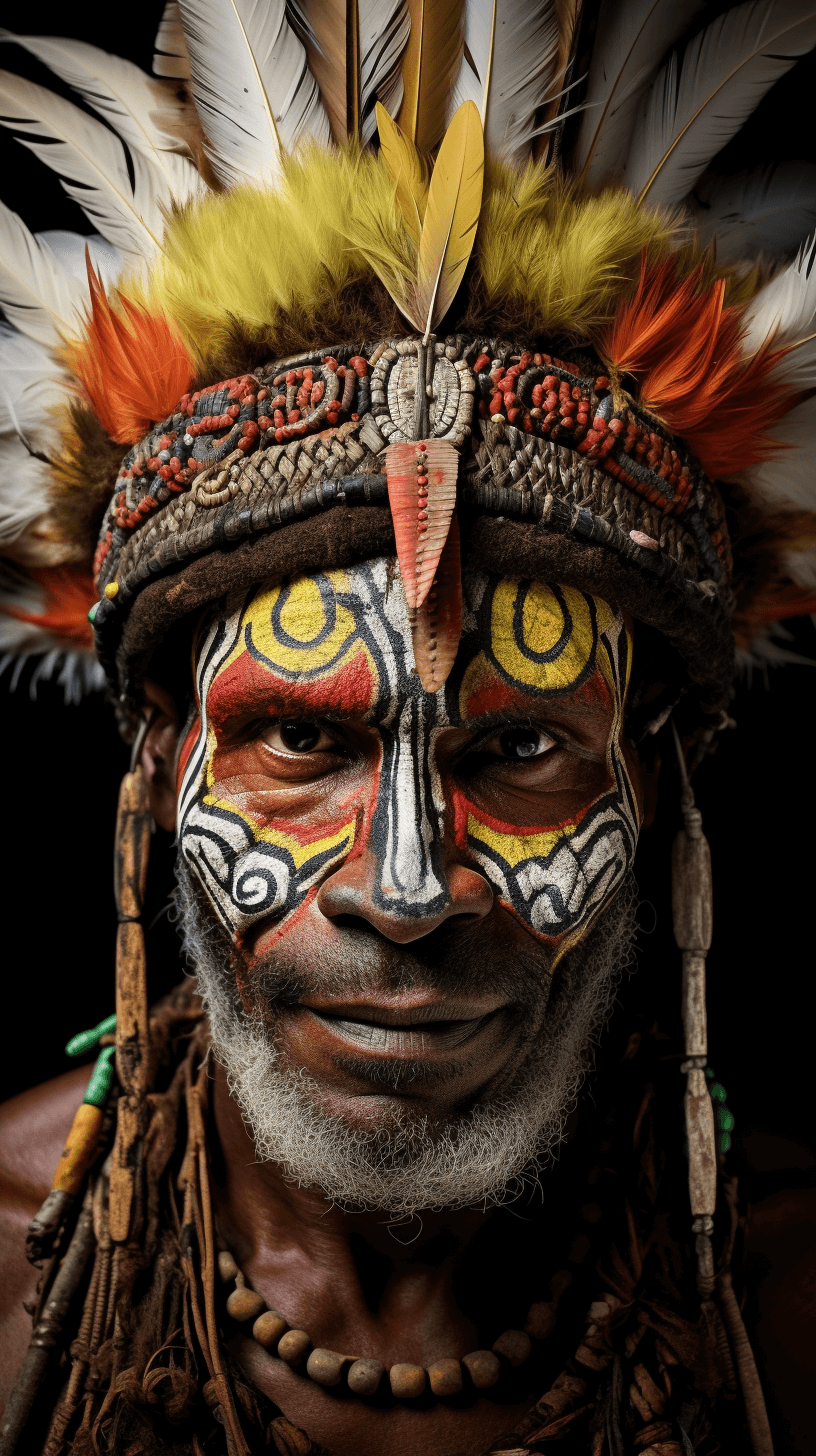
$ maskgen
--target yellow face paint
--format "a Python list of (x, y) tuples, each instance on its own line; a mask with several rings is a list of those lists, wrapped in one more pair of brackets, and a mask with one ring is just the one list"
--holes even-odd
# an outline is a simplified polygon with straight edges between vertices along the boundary
[[(637, 807), (619, 743), (631, 649), (624, 621), (607, 604), (572, 588), (473, 575), (466, 583), (467, 612), (459, 659), (445, 687), (436, 694), (424, 693), (412, 665), (410, 622), (387, 561), (381, 561), (252, 592), (210, 625), (198, 649), (197, 678), (201, 716), (189, 738), (179, 798), (180, 844), (225, 924), (239, 941), (258, 922), (286, 923), (307, 904), (321, 882), (352, 852), (368, 851), (378, 866), (372, 896), (394, 915), (436, 916), (448, 900), (444, 847), (446, 819), (463, 856), (482, 870), (500, 902), (559, 953), (582, 933), (619, 884), (632, 861), (638, 826)], [(514, 825), (468, 800), (465, 786), (438, 770), (438, 745), (448, 730), (478, 730), (481, 723), (547, 722), (547, 703), (591, 712), (606, 734), (604, 788), (561, 823)], [(258, 718), (358, 722), (379, 738), (380, 754), (341, 802), (310, 787), (308, 812), (300, 810), (296, 791), (279, 818), (263, 806), (280, 801), (264, 794), (264, 768), (252, 768), (257, 791), (250, 810), (239, 789), (224, 791), (233, 770), (223, 770), (222, 726), (258, 714)]]

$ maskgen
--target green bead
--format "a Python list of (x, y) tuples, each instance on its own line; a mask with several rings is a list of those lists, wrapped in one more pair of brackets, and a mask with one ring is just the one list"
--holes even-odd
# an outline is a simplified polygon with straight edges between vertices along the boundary
[(95, 1048), (98, 1044), (102, 1036), (111, 1034), (115, 1031), (116, 1023), (116, 1017), (113, 1013), (91, 1029), (77, 1034), (69, 1041), (65, 1048), (66, 1054), (70, 1057), (76, 1057), (84, 1055)]
[(719, 1151), (721, 1154), (725, 1154), (730, 1151), (732, 1144), (730, 1133), (726, 1132), (721, 1132), (718, 1137)]
[(111, 1087), (114, 1072), (113, 1059), (116, 1051), (112, 1045), (103, 1049), (96, 1063), (83, 1100), (87, 1104), (99, 1107), (103, 1106)]
[(715, 1081), (708, 1088), (712, 1101), (716, 1103), (725, 1103), (727, 1099), (727, 1094), (726, 1090), (722, 1084)]
[(718, 1106), (715, 1110), (715, 1117), (718, 1128), (723, 1132), (729, 1133), (734, 1130), (735, 1123), (734, 1114), (725, 1106)]
[(97, 602), (92, 605), (87, 614), (87, 620), (93, 625), (100, 603), (101, 602)]

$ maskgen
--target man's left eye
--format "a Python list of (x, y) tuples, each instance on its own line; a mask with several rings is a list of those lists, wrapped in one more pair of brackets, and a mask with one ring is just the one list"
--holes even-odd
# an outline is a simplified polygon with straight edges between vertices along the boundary
[(556, 745), (555, 740), (541, 729), (526, 726), (503, 729), (484, 745), (485, 750), (505, 759), (520, 761), (540, 758)]
[(295, 754), (307, 754), (336, 748), (329, 735), (319, 723), (309, 720), (292, 719), (280, 721), (269, 726), (262, 735), (267, 745), (274, 750)]

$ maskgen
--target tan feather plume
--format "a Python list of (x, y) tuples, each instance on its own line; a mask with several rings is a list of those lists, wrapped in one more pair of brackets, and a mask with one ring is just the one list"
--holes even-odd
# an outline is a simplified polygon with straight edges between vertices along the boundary
[(412, 141), (407, 137), (378, 102), (376, 109), (381, 154), (395, 182), (395, 203), (400, 214), (404, 220), (414, 244), (418, 249), (427, 204), (428, 192), (428, 176), (424, 163)]
[(409, 0), (411, 31), (402, 66), (404, 97), (397, 119), (405, 135), (421, 153), (431, 153), (444, 135), (451, 92), (462, 60), (464, 7), (463, 0)]
[(426, 211), (419, 243), (417, 284), (414, 293), (413, 317), (422, 321), (425, 339), (449, 308), (461, 282), (473, 248), (482, 200), (484, 161), (484, 137), (478, 110), (471, 101), (464, 103), (455, 114), (443, 139), (431, 177)]

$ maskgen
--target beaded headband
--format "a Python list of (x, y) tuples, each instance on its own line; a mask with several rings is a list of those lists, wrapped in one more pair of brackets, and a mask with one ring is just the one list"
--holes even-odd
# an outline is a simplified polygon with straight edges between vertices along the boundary
[[(145, 588), (183, 570), (193, 559), (339, 507), (390, 505), (402, 575), (416, 619), (415, 652), (421, 677), (425, 655), (421, 610), (444, 553), (455, 503), (465, 515), (484, 514), (533, 525), (538, 535), (556, 534), (609, 553), (652, 584), (662, 583), (693, 618), (707, 612), (722, 638), (713, 661), (709, 633), (701, 663), (697, 625), (685, 645), (691, 675), (711, 696), (724, 691), (730, 671), (728, 615), (730, 556), (720, 495), (689, 451), (610, 383), (588, 358), (572, 363), (495, 340), (457, 336), (425, 342), (415, 336), (304, 354), (188, 394), (176, 411), (127, 452), (102, 525), (94, 566), (101, 602), (91, 611), (99, 654), (113, 678), (125, 623)], [(419, 475), (400, 447), (421, 444)], [(425, 552), (424, 591), (413, 554)], [(449, 625), (448, 667), (459, 630)], [(427, 669), (429, 689), (445, 680)], [(190, 609), (183, 593), (178, 597), (180, 613)], [(287, 570), (297, 570), (296, 551)]]

